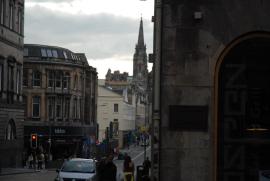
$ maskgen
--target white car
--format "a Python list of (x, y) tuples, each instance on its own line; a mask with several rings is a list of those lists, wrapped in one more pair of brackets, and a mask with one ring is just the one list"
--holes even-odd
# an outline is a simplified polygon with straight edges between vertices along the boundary
[(75, 158), (71, 159), (70, 159), (64, 162), (61, 168), (62, 169), (57, 170), (58, 174), (56, 178), (55, 177), (55, 181), (95, 181), (97, 180), (96, 167), (96, 161), (91, 159)]

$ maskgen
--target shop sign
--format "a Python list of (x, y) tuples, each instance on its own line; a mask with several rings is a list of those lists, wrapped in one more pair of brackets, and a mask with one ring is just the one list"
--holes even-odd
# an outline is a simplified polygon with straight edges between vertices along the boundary
[(61, 128), (55, 128), (54, 131), (55, 134), (65, 134), (66, 132), (66, 130)]

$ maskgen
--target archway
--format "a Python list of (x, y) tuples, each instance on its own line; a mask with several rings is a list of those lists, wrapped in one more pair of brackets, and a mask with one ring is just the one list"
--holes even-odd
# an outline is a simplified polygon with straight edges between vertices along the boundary
[(270, 82), (270, 36), (265, 33), (249, 34), (240, 38), (229, 46), (222, 54), (218, 64), (216, 83), (217, 88), (216, 90), (217, 100), (216, 104), (217, 108), (216, 123), (216, 179), (219, 181), (259, 181), (259, 177), (267, 177), (270, 173)]

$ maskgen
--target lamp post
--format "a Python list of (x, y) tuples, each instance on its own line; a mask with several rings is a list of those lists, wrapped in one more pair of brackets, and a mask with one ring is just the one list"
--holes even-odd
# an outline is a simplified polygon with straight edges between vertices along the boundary
[(51, 160), (51, 143), (52, 145), (51, 134), (52, 134), (51, 131), (51, 127), (52, 127), (50, 122), (49, 131), (49, 141), (48, 139), (49, 146), (49, 150), (48, 157), (50, 162)]

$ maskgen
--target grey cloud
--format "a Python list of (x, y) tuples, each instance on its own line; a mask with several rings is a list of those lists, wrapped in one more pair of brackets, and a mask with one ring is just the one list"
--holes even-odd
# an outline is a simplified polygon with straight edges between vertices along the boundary
[[(109, 14), (87, 15), (74, 15), (56, 12), (39, 6), (35, 6), (31, 8), (26, 8), (25, 21), (25, 43), (31, 43), (44, 44), (60, 46), (75, 51), (79, 51), (87, 54), (88, 58), (97, 59), (108, 58), (116, 54), (121, 55), (133, 55), (138, 36), (139, 26), (139, 19), (132, 19), (124, 17), (120, 17)], [(152, 25), (150, 21), (144, 20), (144, 24), (145, 40), (149, 51), (152, 49)]]

